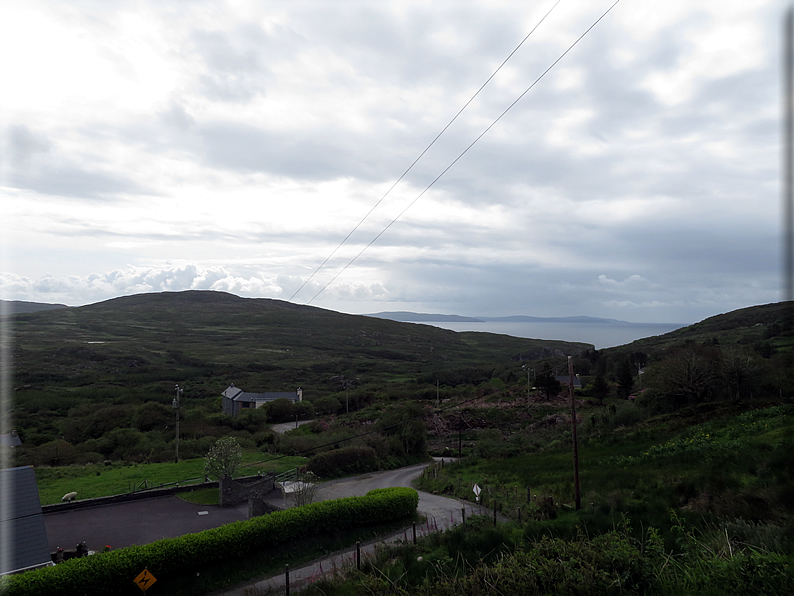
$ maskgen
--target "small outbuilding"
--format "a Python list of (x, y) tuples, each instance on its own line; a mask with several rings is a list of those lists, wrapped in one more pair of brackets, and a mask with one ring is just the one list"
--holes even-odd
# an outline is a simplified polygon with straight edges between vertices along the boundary
[(20, 572), (40, 567), (52, 565), (45, 525), (33, 466), (25, 466), (0, 470), (0, 490), (4, 503), (0, 511), (0, 575)]
[(288, 399), (294, 403), (302, 401), (302, 389), (298, 388), (296, 392), (272, 392), (256, 393), (246, 392), (232, 384), (222, 393), (222, 411), (229, 416), (235, 417), (241, 412), (251, 409), (255, 409), (278, 399)]
[(11, 430), (11, 432), (7, 434), (0, 434), (0, 446), (13, 448), (21, 445), (22, 443), (21, 439), (18, 434), (16, 430)]
[[(556, 376), (555, 379), (563, 385), (563, 388), (568, 388), (570, 380), (570, 376), (565, 375), (563, 376)], [(574, 376), (573, 383), (574, 389), (581, 389), (582, 387), (580, 379), (578, 374)]]

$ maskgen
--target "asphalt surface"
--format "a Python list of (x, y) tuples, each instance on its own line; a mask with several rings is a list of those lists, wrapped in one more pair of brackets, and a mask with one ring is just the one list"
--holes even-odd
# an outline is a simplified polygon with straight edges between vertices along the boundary
[(271, 430), (278, 433), (282, 434), (290, 430), (293, 430), (299, 426), (305, 424), (309, 423), (315, 420), (303, 420), (295, 422), (280, 423), (271, 425)]
[[(175, 496), (101, 506), (79, 510), (45, 514), (44, 519), (51, 552), (58, 548), (71, 549), (84, 540), (90, 550), (100, 550), (107, 545), (113, 548), (147, 544), (158, 540), (201, 531), (248, 518), (248, 503), (229, 508), (189, 503)], [(410, 487), (413, 479), (420, 475), (427, 464), (420, 464), (409, 467), (336, 480), (324, 483), (318, 488), (315, 501), (362, 495), (373, 489), (402, 486)], [(472, 504), (419, 491), (419, 512), (427, 518), (427, 522), (417, 527), (418, 536), (459, 524), (465, 507), (467, 517), (476, 513), (489, 513), (476, 511)], [(290, 575), (291, 588), (296, 588), (322, 575), (352, 564), (355, 559), (355, 547), (292, 571)], [(253, 582), (224, 591), (223, 595), (246, 596), (253, 589), (282, 588), (285, 584), (285, 576), (281, 574), (275, 577)], [(362, 545), (362, 558), (371, 555), (380, 543), (412, 539), (412, 528), (407, 528), (377, 542)], [(290, 506), (281, 496), (280, 491), (273, 491), (267, 500), (283, 508)]]
[[(410, 467), (341, 479), (324, 483), (318, 491), (316, 500), (321, 500), (363, 495), (370, 490), (398, 486), (410, 487), (411, 481), (419, 475), (427, 464), (419, 464)], [(418, 491), (419, 497), (418, 511), (427, 518), (426, 522), (416, 527), (417, 537), (460, 524), (462, 520), (464, 507), (466, 517), (476, 514), (488, 514), (488, 511), (480, 511), (478, 507), (449, 498)], [(290, 591), (295, 592), (321, 577), (355, 565), (356, 550), (354, 546), (322, 559), (290, 571)], [(276, 593), (282, 593), (286, 583), (286, 575), (282, 573), (275, 576), (231, 587), (214, 596), (248, 596), (272, 590)], [(387, 537), (361, 545), (361, 559), (373, 556), (377, 548), (388, 543), (413, 541), (413, 527), (408, 527)], [(506, 521), (500, 516), (499, 521)]]
[[(146, 544), (165, 538), (175, 537), (216, 527), (236, 521), (248, 519), (248, 503), (229, 508), (212, 505), (200, 505), (187, 502), (175, 496), (170, 496), (69, 511), (45, 514), (44, 518), (50, 550), (54, 552), (57, 548), (72, 549), (84, 540), (90, 550), (101, 550), (106, 544), (114, 548)], [(411, 481), (419, 475), (426, 464), (419, 464), (410, 467), (340, 479), (321, 484), (315, 497), (315, 502), (351, 496), (362, 496), (372, 489), (400, 486), (411, 487)], [(459, 516), (462, 504), (447, 498), (420, 492), (419, 511), (432, 521)], [(273, 491), (265, 500), (281, 508), (289, 508), (293, 503), (283, 500), (280, 491)]]
[(170, 496), (101, 506), (85, 509), (45, 514), (44, 519), (50, 550), (54, 551), (59, 547), (66, 549), (74, 549), (76, 545), (84, 541), (90, 550), (101, 550), (107, 545), (114, 549), (134, 545), (143, 545), (162, 539), (198, 532), (248, 518), (248, 504), (244, 503), (236, 507), (226, 508), (189, 503), (175, 496)]

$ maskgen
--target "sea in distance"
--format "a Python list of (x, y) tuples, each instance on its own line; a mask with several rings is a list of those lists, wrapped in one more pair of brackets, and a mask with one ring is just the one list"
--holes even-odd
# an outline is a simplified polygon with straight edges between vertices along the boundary
[(524, 322), (514, 321), (510, 322), (498, 321), (466, 322), (427, 322), (422, 323), (454, 331), (475, 331), (502, 334), (525, 338), (569, 341), (593, 344), (597, 350), (628, 344), (638, 339), (661, 335), (686, 326), (685, 324), (667, 324), (663, 323), (649, 324), (614, 321), (606, 322)]

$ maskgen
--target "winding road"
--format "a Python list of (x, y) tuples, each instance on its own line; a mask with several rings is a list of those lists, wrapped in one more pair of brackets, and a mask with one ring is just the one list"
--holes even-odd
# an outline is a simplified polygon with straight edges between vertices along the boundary
[[(58, 547), (71, 548), (84, 540), (90, 549), (100, 550), (104, 545), (111, 545), (114, 549), (137, 544), (147, 544), (161, 539), (204, 530), (247, 518), (248, 510), (247, 504), (229, 508), (189, 503), (175, 496), (101, 506), (87, 509), (45, 514), (45, 524), (51, 551)], [(362, 496), (372, 489), (394, 487), (411, 487), (411, 483), (428, 464), (418, 464), (409, 467), (329, 481), (319, 486), (315, 501), (328, 500), (351, 496)], [(461, 523), (463, 508), (468, 516), (475, 513), (472, 504), (419, 491), (419, 511), (428, 521), (416, 530), (420, 535)], [(291, 572), (291, 584), (300, 585), (330, 570), (350, 563), (355, 554), (355, 547)], [(283, 575), (232, 588), (221, 593), (226, 595), (243, 596), (251, 593), (251, 588), (284, 587), (285, 579)], [(410, 538), (412, 530), (408, 528), (385, 538), (379, 539), (378, 544)], [(373, 542), (362, 546), (362, 556), (372, 553), (377, 545)], [(282, 507), (291, 505), (274, 492), (272, 501)]]
[[(420, 475), (427, 464), (418, 464), (400, 469), (367, 474), (330, 481), (321, 485), (317, 492), (316, 501), (363, 495), (372, 489), (395, 487), (411, 487), (411, 482)], [(461, 523), (463, 508), (467, 517), (478, 512), (472, 504), (445, 497), (418, 491), (419, 497), (418, 511), (428, 519), (422, 526), (417, 526), (417, 534), (422, 535)], [(290, 592), (299, 592), (300, 587), (335, 569), (340, 569), (354, 565), (356, 550), (354, 546), (324, 558), (290, 571)], [(236, 586), (215, 594), (214, 596), (248, 596), (259, 593), (267, 593), (267, 590), (282, 590), (287, 582), (283, 573), (276, 576)], [(389, 543), (412, 539), (412, 528), (407, 528), (384, 538), (361, 545), (361, 554), (362, 558), (373, 554), (378, 545)]]

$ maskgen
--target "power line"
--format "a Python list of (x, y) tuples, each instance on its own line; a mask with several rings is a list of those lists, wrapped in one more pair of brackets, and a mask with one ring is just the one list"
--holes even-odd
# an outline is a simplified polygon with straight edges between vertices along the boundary
[(614, 8), (620, 0), (616, 1), (583, 33), (519, 96), (479, 135), (409, 204), (378, 234), (326, 284), (321, 288), (307, 304), (310, 304), (391, 227), (411, 207), (449, 170), (492, 128), (558, 63)]
[(290, 303), (295, 297), (327, 263), (383, 201), (391, 192), (413, 168), (418, 162), (472, 102), (508, 61), (529, 38), (534, 32), (545, 20), (562, 0), (558, 0), (551, 8), (516, 47), (454, 116), (393, 184), (329, 255), (314, 271), (294, 293), (289, 299)]

